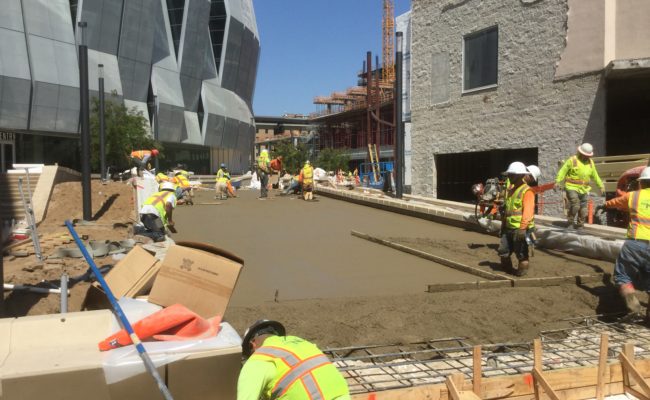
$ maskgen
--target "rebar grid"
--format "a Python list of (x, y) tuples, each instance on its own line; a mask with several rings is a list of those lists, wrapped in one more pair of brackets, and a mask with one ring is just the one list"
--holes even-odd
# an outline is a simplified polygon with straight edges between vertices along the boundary
[[(461, 372), (467, 379), (472, 379), (473, 363), (473, 347), (461, 336), (408, 344), (396, 344), (335, 348), (324, 351), (346, 378), (352, 394), (372, 392), (430, 384), (443, 383), (448, 375)], [(598, 320), (599, 316), (583, 316), (567, 320), (571, 327), (564, 329), (544, 331), (540, 334), (543, 346), (542, 357), (543, 370), (547, 370), (598, 365), (601, 334), (607, 333), (609, 337), (608, 359), (615, 359), (625, 343), (634, 343), (635, 357), (650, 358), (650, 329), (636, 323), (626, 322), (607, 323)], [(534, 362), (532, 343), (500, 343), (483, 345), (481, 361), (483, 376), (488, 377), (520, 374), (530, 372)]]

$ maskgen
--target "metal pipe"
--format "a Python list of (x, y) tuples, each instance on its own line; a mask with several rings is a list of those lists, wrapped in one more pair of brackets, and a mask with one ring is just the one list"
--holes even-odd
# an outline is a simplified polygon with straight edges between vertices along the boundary
[(118, 319), (130, 337), (142, 360), (146, 369), (152, 376), (156, 382), (159, 389), (163, 396), (167, 400), (173, 400), (172, 395), (162, 379), (140, 340), (133, 330), (132, 326), (104, 278), (88, 251), (86, 247), (82, 242), (70, 221), (66, 219), (65, 224), (74, 240), (93, 272), (97, 280), (100, 284), (106, 295)]
[(85, 42), (85, 38), (84, 31), (87, 26), (87, 22), (81, 21), (78, 24), (80, 32), (81, 42), (79, 46), (79, 63), (80, 99), (81, 153), (82, 193), (83, 219), (89, 222), (92, 218), (91, 187), (90, 150), (89, 102), (88, 71), (88, 48)]
[(99, 123), (100, 155), (100, 174), (102, 182), (106, 181), (106, 163), (105, 140), (105, 104), (104, 81), (104, 68), (103, 64), (98, 64), (99, 88)]
[(395, 92), (394, 96), (395, 108), (395, 151), (396, 155), (395, 160), (395, 189), (396, 198), (401, 199), (403, 196), (405, 157), (403, 121), (402, 98), (403, 84), (402, 80), (403, 52), (402, 48), (403, 42), (403, 32), (396, 32), (396, 41), (395, 76)]
[(68, 277), (67, 273), (63, 273), (61, 278), (60, 289), (61, 294), (60, 313), (63, 314), (67, 313), (68, 309)]
[[(159, 140), (159, 107), (157, 97), (157, 95), (154, 95), (154, 115), (153, 113), (154, 121), (154, 139), (157, 143)], [(154, 166), (157, 174), (160, 172), (159, 167), (159, 157), (155, 155), (154, 162)]]
[(3, 283), (3, 289), (5, 290), (16, 291), (20, 290), (34, 292), (34, 293), (55, 294), (60, 294), (62, 289), (52, 289), (22, 285), (16, 284), (18, 285)]

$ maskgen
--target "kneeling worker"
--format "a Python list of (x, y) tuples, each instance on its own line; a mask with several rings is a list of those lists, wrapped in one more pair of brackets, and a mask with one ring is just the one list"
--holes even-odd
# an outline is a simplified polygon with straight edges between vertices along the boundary
[[(646, 167), (641, 173), (638, 179), (639, 185), (639, 190), (629, 192), (624, 195), (608, 201), (604, 204), (608, 208), (615, 208), (629, 212), (629, 223), (626, 239), (615, 263), (614, 280), (617, 285), (629, 311), (633, 313), (640, 314), (641, 306), (635, 295), (636, 289), (644, 290), (650, 294), (650, 282), (648, 278), (650, 274), (650, 167)], [(646, 310), (646, 318), (650, 318), (650, 306)]]
[(246, 330), (242, 344), (242, 352), (246, 361), (239, 375), (237, 391), (237, 400), (277, 399), (282, 400), (306, 400), (310, 399), (333, 400), (350, 400), (349, 389), (343, 376), (322, 352), (314, 344), (295, 336), (287, 336), (284, 326), (277, 321), (259, 320)]
[[(528, 231), (534, 229), (534, 219), (535, 195), (526, 182), (527, 176), (531, 174), (522, 162), (512, 162), (505, 173), (511, 184), (507, 191), (504, 216), (502, 223), (502, 232), (500, 245), (497, 252), (501, 258), (501, 264), (504, 271), (521, 277), (527, 274), (529, 266), (529, 252), (527, 240)], [(514, 272), (511, 257), (514, 252), (518, 260), (518, 269)]]
[(173, 210), (176, 206), (175, 184), (171, 182), (164, 182), (161, 186), (161, 191), (154, 194), (147, 199), (143, 204), (140, 210), (140, 219), (145, 229), (143, 232), (135, 232), (151, 238), (156, 242), (164, 241), (165, 237), (165, 229), (169, 228), (171, 232), (175, 232), (172, 216)]

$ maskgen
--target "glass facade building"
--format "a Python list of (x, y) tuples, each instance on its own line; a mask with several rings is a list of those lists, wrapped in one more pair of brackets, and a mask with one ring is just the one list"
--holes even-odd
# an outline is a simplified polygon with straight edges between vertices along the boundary
[[(0, 14), (0, 132), (10, 132), (15, 140), (17, 162), (50, 162), (37, 151), (48, 143), (63, 143), (59, 147), (68, 149), (64, 164), (78, 163), (78, 157), (70, 157), (70, 146), (78, 146), (80, 101), (79, 96), (79, 71), (76, 45), (80, 39), (75, 27), (79, 21), (86, 21), (85, 41), (89, 49), (89, 84), (92, 97), (98, 90), (98, 64), (104, 64), (105, 90), (107, 96), (138, 110), (153, 124), (154, 95), (157, 100), (159, 138), (170, 151), (168, 162), (188, 162), (181, 158), (187, 155), (200, 172), (212, 172), (220, 162), (227, 162), (235, 172), (248, 169), (255, 132), (252, 105), (260, 46), (252, 0), (4, 0)], [(56, 154), (47, 154), (49, 159), (56, 159)]]

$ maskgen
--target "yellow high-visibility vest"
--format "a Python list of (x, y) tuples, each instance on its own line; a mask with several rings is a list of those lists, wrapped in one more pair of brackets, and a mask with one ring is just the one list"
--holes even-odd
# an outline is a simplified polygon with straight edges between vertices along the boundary
[(153, 205), (159, 213), (159, 215), (162, 221), (164, 226), (167, 226), (167, 218), (166, 203), (170, 196), (174, 196), (174, 193), (169, 191), (160, 191), (147, 198), (143, 204), (144, 205)]
[(305, 165), (303, 169), (303, 184), (306, 185), (311, 185), (313, 182), (313, 167), (310, 165)]
[(265, 398), (281, 400), (304, 399), (330, 399), (349, 394), (349, 390), (346, 382), (342, 375), (323, 353), (313, 344), (303, 339), (293, 336), (270, 336), (264, 341), (264, 345), (253, 353), (251, 359), (272, 362), (276, 368), (277, 374), (265, 389)]
[[(506, 225), (507, 229), (520, 229), (523, 213), (523, 202), (524, 194), (531, 188), (526, 184), (524, 183), (516, 189), (512, 195), (508, 196), (505, 203), (506, 221)], [(527, 228), (534, 228), (534, 220), (531, 220)]]
[(630, 220), (627, 233), (627, 238), (638, 240), (650, 240), (650, 188), (646, 188), (638, 191), (631, 192), (628, 201)]

